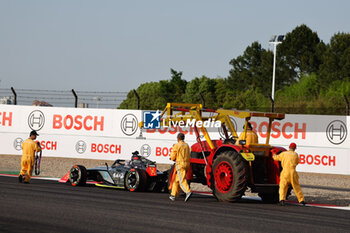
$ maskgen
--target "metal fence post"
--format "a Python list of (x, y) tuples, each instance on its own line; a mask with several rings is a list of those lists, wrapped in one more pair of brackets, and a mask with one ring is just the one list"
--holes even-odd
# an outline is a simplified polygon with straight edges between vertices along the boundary
[(78, 104), (78, 97), (74, 89), (72, 89), (72, 92), (75, 98), (75, 108), (77, 108)]
[(139, 111), (140, 107), (140, 98), (138, 94), (134, 88), (133, 91), (137, 99), (137, 108)]
[(345, 100), (347, 105), (346, 110), (346, 115), (350, 115), (350, 109), (349, 105), (350, 107), (349, 101), (346, 95), (344, 93), (344, 98)]
[(202, 103), (202, 108), (205, 108), (205, 100), (202, 94), (203, 93), (199, 93)]
[(11, 87), (11, 90), (14, 95), (14, 105), (17, 105), (17, 95), (13, 87)]

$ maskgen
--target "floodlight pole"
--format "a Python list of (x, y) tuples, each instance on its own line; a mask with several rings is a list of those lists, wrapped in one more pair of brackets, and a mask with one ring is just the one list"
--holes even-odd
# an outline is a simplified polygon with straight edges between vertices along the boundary
[(274, 54), (273, 69), (272, 86), (272, 90), (271, 97), (274, 102), (275, 85), (275, 81), (276, 65), (276, 61), (277, 45), (283, 42), (279, 41), (271, 41), (268, 43), (273, 44), (274, 48)]

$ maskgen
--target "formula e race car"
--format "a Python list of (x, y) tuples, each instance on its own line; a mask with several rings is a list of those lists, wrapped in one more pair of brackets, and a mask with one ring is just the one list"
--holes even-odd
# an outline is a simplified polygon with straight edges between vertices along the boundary
[(138, 151), (132, 152), (131, 160), (123, 160), (117, 159), (110, 167), (106, 162), (105, 166), (86, 169), (83, 165), (74, 165), (70, 170), (60, 181), (62, 183), (70, 182), (72, 186), (82, 186), (87, 184), (85, 183), (92, 183), (100, 187), (104, 187), (125, 189), (131, 191), (144, 191), (167, 192), (168, 175), (168, 171), (162, 172), (157, 170), (156, 163), (141, 156), (140, 156)]

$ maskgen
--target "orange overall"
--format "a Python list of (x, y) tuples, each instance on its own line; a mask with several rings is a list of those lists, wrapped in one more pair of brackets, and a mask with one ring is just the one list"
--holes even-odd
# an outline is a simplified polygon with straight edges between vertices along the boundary
[(246, 145), (248, 145), (252, 143), (258, 143), (258, 138), (257, 134), (253, 131), (248, 129), (246, 133), (244, 132), (241, 133), (236, 143), (238, 145), (240, 140), (246, 140)]
[(291, 184), (299, 202), (305, 201), (303, 193), (300, 187), (299, 181), (299, 177), (295, 169), (299, 162), (299, 157), (297, 153), (292, 150), (291, 150), (280, 153), (279, 155), (274, 155), (273, 158), (274, 160), (281, 161), (283, 170), (282, 171), (280, 177), (280, 186), (279, 191), (280, 201), (285, 200), (286, 198), (288, 188), (289, 184)]
[[(23, 153), (21, 160), (21, 168), (20, 175), (25, 176), (25, 182), (29, 182), (32, 175), (33, 167), (35, 160), (35, 152), (39, 152), (42, 150), (41, 149), (36, 142), (35, 143), (32, 139), (28, 138), (22, 143), (22, 147)], [(27, 172), (27, 176), (26, 174)]]
[(176, 197), (178, 194), (180, 187), (186, 194), (190, 192), (191, 192), (191, 190), (187, 182), (186, 178), (186, 174), (189, 168), (190, 164), (190, 149), (188, 145), (188, 144), (183, 141), (180, 140), (177, 144), (175, 144), (171, 153), (170, 158), (171, 160), (175, 161), (175, 173), (174, 171), (175, 178), (172, 187), (171, 191), (171, 195)]

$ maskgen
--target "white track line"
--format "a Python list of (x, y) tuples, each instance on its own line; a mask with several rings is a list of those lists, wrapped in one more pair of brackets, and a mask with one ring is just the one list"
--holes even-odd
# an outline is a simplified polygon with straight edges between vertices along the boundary
[[(49, 180), (58, 181), (60, 180), (60, 178), (44, 177), (40, 177), (32, 176), (31, 179), (45, 180)], [(0, 176), (11, 177), (18, 177), (18, 175), (8, 174), (6, 174), (0, 173)]]
[[(334, 205), (318, 204), (310, 203), (305, 205), (308, 207), (313, 207), (326, 208), (335, 209), (346, 210), (350, 211), (350, 206), (340, 206)], [(242, 195), (242, 199), (257, 201), (261, 201), (263, 200), (259, 197), (243, 196)], [(212, 196), (214, 195), (210, 192), (208, 192), (192, 191), (196, 194), (208, 196)], [(290, 201), (286, 201), (286, 202), (288, 205), (292, 205), (301, 206), (299, 203)]]

